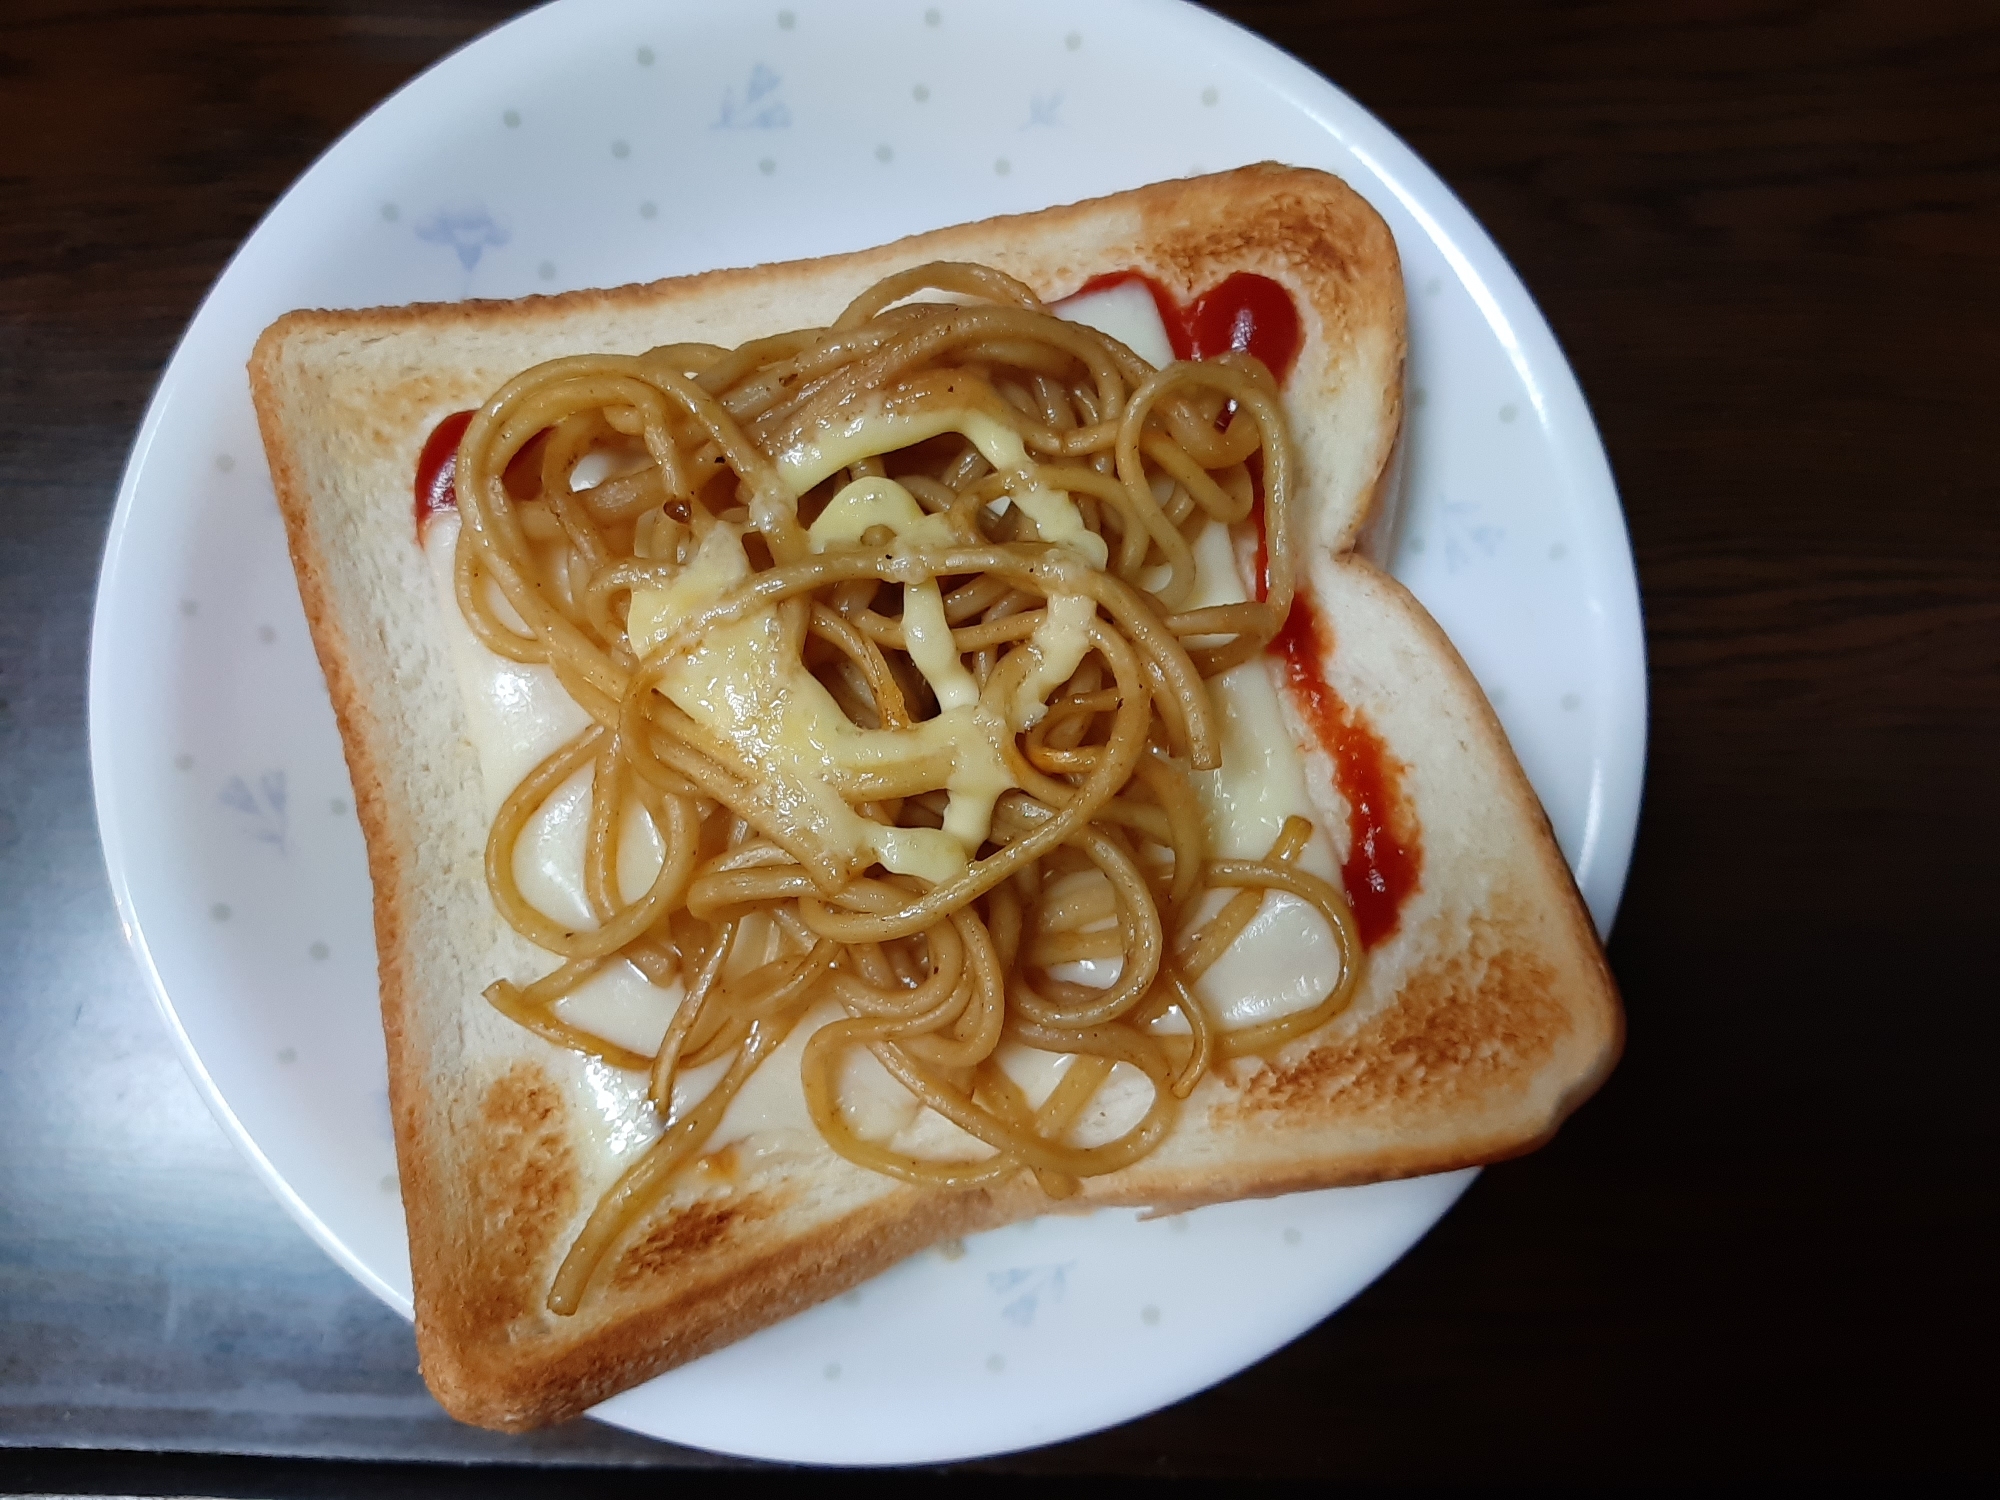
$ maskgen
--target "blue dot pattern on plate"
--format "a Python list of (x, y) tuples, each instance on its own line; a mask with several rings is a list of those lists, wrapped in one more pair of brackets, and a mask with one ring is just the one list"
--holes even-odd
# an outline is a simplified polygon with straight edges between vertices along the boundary
[(1032, 1325), (1038, 1312), (1045, 1304), (1061, 1302), (1064, 1296), (1067, 1278), (1075, 1262), (1060, 1264), (1014, 1268), (986, 1274), (989, 1288), (1004, 1300), (999, 1315), (1005, 1321), (1022, 1328)]
[(224, 781), (218, 794), (218, 800), (237, 815), (237, 825), (244, 837), (271, 846), (282, 856), (286, 853), (286, 838), (288, 826), (286, 776), (283, 769), (270, 769), (249, 778), (241, 774), (232, 775)]
[(739, 92), (735, 84), (725, 88), (713, 126), (716, 130), (771, 130), (788, 128), (792, 123), (791, 111), (781, 94), (782, 79), (775, 69), (761, 61), (751, 66)]
[(510, 232), (485, 206), (475, 204), (454, 208), (440, 208), (418, 222), (414, 229), (417, 239), (449, 248), (467, 273), (471, 273), (488, 250), (504, 246), (510, 242)]

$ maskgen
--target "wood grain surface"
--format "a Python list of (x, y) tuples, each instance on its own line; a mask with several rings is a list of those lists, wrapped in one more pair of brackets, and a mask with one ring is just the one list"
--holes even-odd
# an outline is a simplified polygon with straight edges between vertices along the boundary
[[(1222, 1387), (1108, 1434), (971, 1468), (997, 1474), (1315, 1477), (1361, 1485), (1670, 1483), (1746, 1476), (1818, 1481), (1989, 1474), (1994, 1240), (1995, 905), (2000, 903), (2000, 458), (2000, 6), (1942, 1), (1639, 0), (1482, 6), (1379, 2), (1218, 5), (1346, 88), (1429, 160), (1494, 236), (1544, 308), (1593, 405), (1621, 488), (1639, 568), (1651, 666), (1652, 749), (1637, 854), (1610, 953), (1629, 1007), (1630, 1041), (1619, 1072), (1546, 1151), (1492, 1170), (1410, 1256), (1336, 1318)], [(89, 595), (124, 452), (173, 342), (231, 252), (295, 175), (386, 92), (517, 7), (477, 1), (9, 0), (0, 31), (0, 899), (55, 877), (105, 905), (87, 825), (36, 812), (36, 785), (80, 773)], [(313, 1488), (312, 1470), (181, 1460), (147, 1469), (149, 1486)], [(49, 1488), (107, 1482), (118, 1460), (36, 1452), (18, 1470)]]

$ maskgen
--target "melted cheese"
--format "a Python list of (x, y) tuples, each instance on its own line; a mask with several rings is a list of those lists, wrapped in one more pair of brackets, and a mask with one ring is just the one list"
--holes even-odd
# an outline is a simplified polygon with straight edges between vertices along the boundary
[[(857, 545), (865, 532), (878, 527), (889, 530), (897, 541), (909, 546), (949, 547), (954, 539), (949, 522), (943, 517), (924, 513), (907, 488), (887, 478), (866, 478), (852, 482), (836, 494), (808, 531), (809, 544), (816, 553), (832, 545)], [(934, 691), (940, 708), (947, 711), (974, 706), (979, 698), (978, 686), (954, 647), (939, 587), (933, 579), (904, 584), (903, 625), (907, 652)]]
[(1049, 598), (1045, 620), (1028, 639), (1036, 657), (1019, 683), (1009, 716), (1018, 728), (1030, 727), (1044, 717), (1048, 695), (1072, 677), (1090, 648), (1089, 630), (1096, 619), (1095, 603), (1087, 596), (1056, 594)]
[[(454, 582), (454, 561), (461, 522), (455, 509), (432, 515), (422, 529), (423, 550), (436, 587), (440, 628), (460, 690), (468, 734), (480, 762), (484, 810), (492, 817), (510, 792), (549, 755), (589, 726), (589, 715), (566, 692), (547, 665), (513, 663), (488, 650), (473, 633), (457, 605)], [(520, 621), (495, 588), (490, 595), (502, 620), (518, 627)]]
[[(937, 582), (921, 578), (904, 584), (903, 621), (908, 652), (935, 692), (938, 714), (907, 728), (862, 728), (851, 721), (827, 689), (805, 668), (775, 608), (763, 610), (710, 631), (663, 670), (658, 689), (732, 752), (742, 773), (764, 786), (801, 833), (853, 869), (878, 861), (887, 869), (942, 884), (962, 873), (989, 832), (994, 803), (1015, 784), (1001, 747), (1045, 712), (1046, 697), (1074, 673), (1086, 651), (1094, 606), (1086, 597), (1058, 594), (1030, 642), (1036, 658), (1010, 702), (987, 705), (955, 649)], [(627, 635), (642, 657), (662, 646), (689, 615), (727, 595), (751, 574), (739, 528), (717, 522), (705, 534), (693, 559), (664, 587), (635, 590), (628, 610)], [(807, 532), (815, 552), (886, 528), (899, 546), (933, 546), (952, 539), (947, 521), (924, 512), (906, 488), (887, 478), (866, 478), (840, 489)], [(861, 815), (851, 803), (938, 789), (950, 793), (941, 830), (894, 828)]]
[(1069, 495), (1036, 483), (1031, 460), (1018, 433), (992, 417), (972, 409), (933, 406), (899, 409), (875, 402), (857, 408), (844, 422), (833, 424), (779, 454), (776, 467), (795, 498), (853, 463), (954, 431), (967, 438), (995, 470), (1010, 476), (1008, 495), (1034, 522), (1043, 540), (1072, 548), (1099, 569), (1107, 564), (1108, 550), (1103, 538), (1087, 527)]
[(1125, 344), (1131, 351), (1157, 368), (1172, 362), (1175, 356), (1171, 343), (1149, 288), (1139, 281), (1125, 281), (1107, 289), (1068, 298), (1051, 306), (1051, 311), (1068, 320), (1090, 326)]
[(880, 526), (889, 529), (899, 541), (918, 546), (950, 546), (955, 537), (945, 516), (925, 513), (907, 488), (888, 478), (863, 478), (850, 483), (835, 494), (807, 531), (813, 551), (823, 551), (831, 545), (857, 545), (868, 530)]
[[(767, 609), (715, 629), (666, 667), (658, 689), (713, 736), (779, 805), (801, 835), (854, 869), (878, 860), (888, 869), (942, 883), (960, 873), (986, 833), (994, 800), (1012, 784), (999, 744), (1011, 732), (1003, 719), (977, 703), (950, 708), (906, 730), (865, 729), (851, 722), (825, 687), (805, 669), (777, 611)], [(694, 558), (666, 588), (635, 590), (628, 613), (628, 633), (635, 651), (644, 657), (672, 635), (680, 620), (726, 594), (751, 572), (737, 528), (716, 523), (704, 538)], [(909, 795), (941, 787), (952, 794), (943, 830), (890, 828), (856, 812), (847, 800)]]

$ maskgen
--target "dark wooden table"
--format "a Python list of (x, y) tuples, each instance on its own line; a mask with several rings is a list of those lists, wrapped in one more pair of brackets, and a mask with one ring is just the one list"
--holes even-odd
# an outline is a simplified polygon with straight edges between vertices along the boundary
[[(1990, 3), (1649, 0), (1468, 6), (1362, 1), (1220, 6), (1345, 86), (1430, 161), (1492, 232), (1542, 304), (1594, 405), (1626, 503), (1647, 614), (1654, 717), (1644, 819), (1611, 955), (1630, 1010), (1630, 1047), (1618, 1073), (1547, 1151), (1489, 1172), (1429, 1239), (1347, 1310), (1255, 1369), (1175, 1408), (1090, 1439), (972, 1467), (988, 1474), (1309, 1476), (1361, 1485), (1989, 1476), (1993, 1278), (2000, 706), (2000, 11)], [(381, 95), (515, 8), (503, 0), (9, 0), (0, 18), (0, 1264), (0, 1487), (218, 1493), (539, 1493), (550, 1477), (484, 1465), (594, 1465), (604, 1485), (658, 1486), (634, 1468), (717, 1463), (587, 1424), (519, 1440), (455, 1429), (422, 1398), (409, 1333), (309, 1245), (237, 1162), (178, 1071), (115, 925), (90, 812), (84, 714), (88, 606), (120, 466), (157, 372), (223, 261), (287, 183)], [(416, 1460), (482, 1465), (478, 1470), (334, 1467)]]

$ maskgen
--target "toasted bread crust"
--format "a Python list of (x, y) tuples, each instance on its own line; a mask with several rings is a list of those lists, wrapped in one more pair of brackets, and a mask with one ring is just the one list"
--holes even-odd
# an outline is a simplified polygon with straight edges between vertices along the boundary
[[(423, 1375), (442, 1404), (461, 1420), (504, 1430), (523, 1430), (576, 1414), (654, 1373), (682, 1364), (847, 1290), (928, 1246), (1032, 1216), (1041, 1210), (1040, 1193), (1028, 1182), (988, 1188), (929, 1192), (895, 1185), (847, 1215), (802, 1234), (786, 1229), (786, 1215), (797, 1199), (782, 1183), (680, 1198), (647, 1216), (621, 1246), (614, 1264), (593, 1292), (600, 1304), (571, 1320), (556, 1319), (541, 1308), (553, 1264), (568, 1244), (543, 1239), (539, 1256), (512, 1253), (527, 1247), (505, 1238), (482, 1258), (476, 1283), (430, 1299), (417, 1327)], [(510, 1157), (504, 1127), (491, 1142), (504, 1204), (511, 1215), (536, 1208), (540, 1183), (533, 1158)], [(567, 1228), (572, 1216), (552, 1212), (528, 1233)]]
[[(1338, 644), (1327, 666), (1344, 696), (1410, 764), (1410, 796), (1436, 853), (1401, 932), (1376, 954), (1350, 1013), (1266, 1063), (1244, 1062), (1202, 1084), (1169, 1142), (1133, 1169), (1088, 1183), (1082, 1203), (1175, 1207), (1437, 1170), (1529, 1150), (1604, 1076), (1619, 1046), (1617, 1000), (1572, 882), (1492, 713), (1444, 636), (1399, 586), (1347, 553), (1377, 498), (1400, 425), (1404, 330), (1401, 272), (1387, 228), (1357, 195), (1327, 175), (1266, 165), (916, 237), (856, 254), (521, 301), (288, 314), (259, 339), (249, 375), (301, 592), (342, 734), (368, 850), (394, 1113), (424, 1375), (459, 1418), (508, 1430), (548, 1423), (845, 1289), (927, 1245), (1050, 1209), (1030, 1177), (988, 1190), (918, 1191), (855, 1168), (828, 1153), (679, 1185), (620, 1242), (580, 1314), (558, 1319), (543, 1304), (556, 1264), (613, 1170), (590, 1149), (565, 1100), (575, 1061), (493, 1015), (477, 996), (487, 979), (535, 957), (493, 912), (478, 865), (483, 821), (461, 790), (478, 777), (413, 533), (409, 476), (430, 427), (529, 365), (564, 352), (637, 351), (683, 338), (731, 344), (778, 329), (822, 323), (886, 272), (931, 259), (977, 259), (1015, 274), (1052, 300), (1105, 271), (1140, 269), (1184, 299), (1244, 268), (1277, 278), (1300, 304), (1305, 344), (1285, 391), (1311, 514), (1299, 547)], [(1450, 878), (1461, 856), (1477, 879)]]

